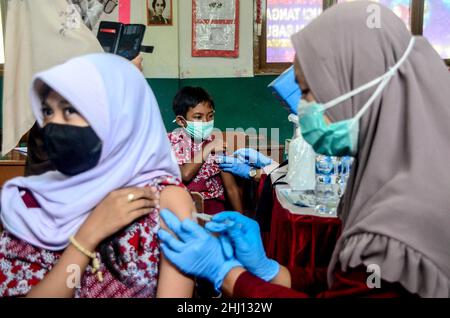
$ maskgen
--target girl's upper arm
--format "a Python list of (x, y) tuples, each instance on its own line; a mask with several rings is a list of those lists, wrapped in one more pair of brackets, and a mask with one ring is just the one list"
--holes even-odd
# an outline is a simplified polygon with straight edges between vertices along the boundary
[[(178, 298), (192, 297), (194, 285), (193, 280), (182, 273), (172, 264), (165, 258), (163, 253), (161, 257), (159, 277), (157, 293), (157, 297), (167, 298), (165, 297)], [(195, 210), (195, 207), (192, 198), (186, 189), (178, 186), (168, 186), (162, 191), (161, 191), (160, 204), (161, 209), (168, 209), (174, 213), (180, 220), (191, 218), (192, 214)], [(161, 219), (161, 227), (168, 231), (168, 228)]]
[[(188, 191), (184, 188), (177, 186), (168, 186), (161, 192), (160, 201), (160, 205), (161, 209), (167, 209), (174, 213), (181, 221), (187, 218), (191, 218), (193, 212), (195, 212), (195, 207), (191, 196)], [(165, 229), (165, 223), (164, 225), (162, 221), (162, 225)]]

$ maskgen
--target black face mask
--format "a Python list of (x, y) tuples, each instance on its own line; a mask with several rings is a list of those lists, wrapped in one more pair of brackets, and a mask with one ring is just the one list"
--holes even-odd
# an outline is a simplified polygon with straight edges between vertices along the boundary
[(101, 141), (91, 127), (80, 127), (68, 125), (52, 124), (48, 124), (43, 129), (43, 135), (44, 145), (50, 161), (53, 163), (57, 170), (66, 175), (73, 176), (91, 169), (97, 165), (101, 155), (102, 145)]

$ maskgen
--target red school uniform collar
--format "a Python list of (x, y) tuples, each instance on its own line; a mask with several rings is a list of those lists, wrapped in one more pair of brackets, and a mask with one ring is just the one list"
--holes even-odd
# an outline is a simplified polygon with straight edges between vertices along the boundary
[(33, 195), (31, 191), (27, 189), (23, 188), (19, 188), (19, 191), (21, 195), (22, 199), (24, 203), (27, 208), (40, 208), (40, 206), (36, 199)]

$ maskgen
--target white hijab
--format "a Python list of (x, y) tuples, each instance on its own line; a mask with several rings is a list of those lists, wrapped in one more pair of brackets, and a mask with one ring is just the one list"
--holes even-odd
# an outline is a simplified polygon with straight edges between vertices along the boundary
[[(94, 54), (73, 59), (66, 63), (39, 74), (34, 77), (31, 93), (33, 111), (40, 126), (43, 120), (41, 100), (38, 93), (40, 87), (44, 82), (69, 101), (89, 123), (103, 143), (101, 158), (97, 166), (90, 170), (72, 177), (68, 177), (55, 170), (39, 176), (16, 178), (6, 183), (1, 195), (1, 220), (6, 230), (21, 239), (35, 246), (55, 251), (64, 249), (68, 244), (69, 237), (75, 233), (86, 219), (94, 207), (111, 192), (119, 188), (136, 186), (141, 187), (149, 184), (152, 179), (165, 175), (180, 177), (179, 168), (173, 155), (156, 99), (143, 75), (127, 60), (111, 54)], [(26, 208), (20, 194), (21, 187), (31, 191), (41, 208)]]

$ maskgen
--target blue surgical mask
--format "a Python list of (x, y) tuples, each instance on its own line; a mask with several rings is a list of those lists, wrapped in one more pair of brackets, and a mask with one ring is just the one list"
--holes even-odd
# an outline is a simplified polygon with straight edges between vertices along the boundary
[(185, 128), (186, 132), (195, 140), (199, 141), (204, 140), (210, 137), (211, 136), (214, 129), (214, 120), (210, 120), (212, 121), (204, 122), (198, 122), (186, 121), (187, 125)]
[[(303, 137), (313, 148), (317, 154), (332, 156), (355, 156), (358, 149), (359, 121), (375, 100), (379, 96), (409, 55), (415, 43), (415, 38), (413, 37), (403, 57), (388, 72), (376, 79), (352, 91), (325, 104), (321, 104), (316, 102), (308, 102), (301, 99), (298, 110), (299, 123)], [(353, 118), (329, 124), (326, 123), (323, 115), (325, 111), (340, 104), (346, 100), (378, 84), (377, 89), (367, 102)]]

